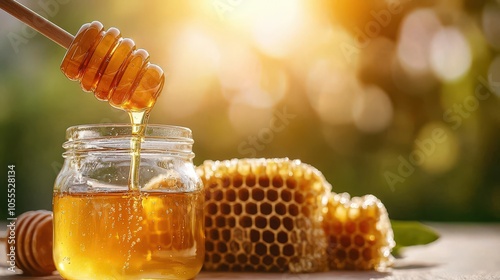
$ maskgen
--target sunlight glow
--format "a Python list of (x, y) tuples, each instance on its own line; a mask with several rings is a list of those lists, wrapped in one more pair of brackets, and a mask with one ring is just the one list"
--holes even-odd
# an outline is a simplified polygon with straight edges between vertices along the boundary
[[(171, 52), (170, 63), (167, 74), (167, 81), (165, 86), (167, 94), (160, 99), (162, 106), (166, 107), (165, 113), (175, 117), (187, 117), (193, 114), (199, 109), (203, 102), (204, 97), (209, 91), (209, 87), (214, 79), (219, 62), (220, 54), (218, 47), (211, 37), (201, 28), (195, 25), (191, 25), (186, 27), (177, 34), (176, 39), (171, 47)], [(171, 104), (176, 104), (176, 106), (171, 106)]]
[(304, 2), (299, 0), (276, 0), (272, 1), (262, 0), (253, 0), (251, 1), (229, 1), (223, 5), (223, 13), (221, 13), (221, 2), (214, 1), (213, 5), (218, 6), (218, 11), (219, 15), (223, 14), (224, 24), (236, 27), (241, 28), (250, 34), (253, 38), (254, 42), (259, 49), (270, 56), (278, 57), (282, 57), (288, 54), (295, 45), (294, 42), (299, 42), (298, 33), (304, 23)]

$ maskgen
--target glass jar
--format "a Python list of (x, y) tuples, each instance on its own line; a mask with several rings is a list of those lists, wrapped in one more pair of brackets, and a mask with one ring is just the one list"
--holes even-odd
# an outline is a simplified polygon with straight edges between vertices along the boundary
[(204, 240), (202, 183), (195, 171), (192, 160), (194, 156), (192, 150), (193, 140), (189, 129), (180, 127), (160, 125), (148, 125), (141, 141), (139, 172), (139, 189), (129, 188), (129, 174), (133, 152), (131, 151), (132, 131), (130, 125), (107, 124), (77, 126), (68, 128), (66, 134), (67, 141), (62, 145), (66, 150), (63, 154), (65, 161), (55, 183), (53, 198), (54, 226), (54, 258), (57, 269), (64, 278), (73, 279), (192, 279), (200, 272), (204, 258)]

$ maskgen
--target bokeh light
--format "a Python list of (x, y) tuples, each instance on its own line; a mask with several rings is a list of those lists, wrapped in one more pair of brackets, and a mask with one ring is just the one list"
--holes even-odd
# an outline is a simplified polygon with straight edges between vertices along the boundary
[(454, 80), (464, 75), (469, 69), (471, 65), (471, 50), (463, 34), (457, 28), (442, 28), (435, 33), (432, 39), (430, 49), (430, 61), (433, 72), (440, 78), (446, 81)]
[(500, 3), (489, 3), (484, 6), (482, 16), (482, 26), (484, 31), (484, 35), (489, 44), (493, 47), (498, 51), (500, 51)]
[(361, 131), (368, 133), (373, 133), (380, 132), (387, 128), (391, 123), (393, 115), (393, 108), (390, 100), (385, 92), (378, 87), (371, 86), (366, 88), (363, 93), (359, 95), (352, 109), (354, 122), (357, 128)]
[(406, 16), (400, 28), (400, 38), (397, 50), (398, 56), (404, 69), (409, 72), (414, 72), (418, 74), (430, 71), (430, 63), (429, 59), (430, 51), (430, 46), (434, 35), (441, 27), (441, 23), (434, 10), (428, 8), (423, 9), (417, 9)]
[(421, 165), (423, 169), (431, 173), (443, 173), (450, 170), (456, 163), (459, 158), (459, 143), (456, 134), (447, 126), (441, 122), (433, 122), (427, 124), (421, 128), (416, 139), (413, 149), (421, 159)]
[(493, 60), (490, 65), (488, 71), (488, 81), (490, 88), (496, 95), (500, 97), (500, 55), (497, 55)]

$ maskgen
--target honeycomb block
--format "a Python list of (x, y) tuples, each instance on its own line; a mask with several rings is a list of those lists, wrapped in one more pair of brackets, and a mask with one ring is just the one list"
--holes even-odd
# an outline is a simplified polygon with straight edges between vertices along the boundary
[(394, 246), (393, 234), (387, 211), (381, 201), (372, 195), (366, 195), (362, 197), (353, 197), (351, 200), (347, 193), (339, 194), (331, 193), (329, 197), (324, 216), (323, 225), (328, 241), (327, 257), (330, 269), (369, 270), (383, 270), (392, 264), (393, 258), (391, 255), (391, 250)]
[(206, 161), (196, 169), (205, 185), (205, 215), (206, 241), (205, 270), (254, 271), (275, 271), (308, 272), (323, 271), (328, 269), (325, 256), (327, 244), (322, 222), (323, 209), (326, 205), (328, 196), (332, 188), (317, 169), (298, 160), (278, 159), (237, 159), (222, 161)]

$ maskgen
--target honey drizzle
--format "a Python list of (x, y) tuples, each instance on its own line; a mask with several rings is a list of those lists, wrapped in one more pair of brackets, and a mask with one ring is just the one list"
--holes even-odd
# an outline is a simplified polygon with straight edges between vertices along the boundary
[(144, 137), (145, 130), (149, 117), (150, 110), (145, 110), (141, 111), (128, 111), (132, 127), (131, 148), (131, 161), (128, 181), (129, 191), (140, 191), (139, 178), (140, 157), (141, 143)]

